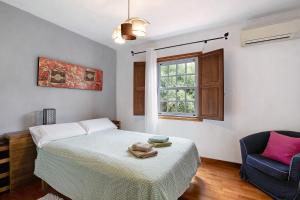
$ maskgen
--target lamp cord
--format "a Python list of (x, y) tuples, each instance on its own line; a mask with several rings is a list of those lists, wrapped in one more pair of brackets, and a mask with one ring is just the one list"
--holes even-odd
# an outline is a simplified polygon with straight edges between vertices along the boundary
[(128, 20), (130, 17), (130, 0), (128, 0)]

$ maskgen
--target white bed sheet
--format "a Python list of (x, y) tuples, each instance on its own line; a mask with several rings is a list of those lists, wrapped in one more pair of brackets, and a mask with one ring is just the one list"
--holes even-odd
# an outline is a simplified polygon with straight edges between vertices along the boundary
[(173, 143), (171, 147), (158, 148), (158, 156), (145, 159), (137, 159), (127, 152), (128, 146), (136, 142), (146, 142), (151, 135), (141, 133), (118, 130), (115, 129), (98, 132), (93, 134), (74, 137), (51, 142), (38, 150), (38, 155), (35, 164), (35, 174), (49, 184), (58, 191), (74, 200), (177, 200), (189, 186), (190, 181), (195, 174), (200, 163), (198, 153), (195, 144), (190, 140), (181, 138), (169, 137)]

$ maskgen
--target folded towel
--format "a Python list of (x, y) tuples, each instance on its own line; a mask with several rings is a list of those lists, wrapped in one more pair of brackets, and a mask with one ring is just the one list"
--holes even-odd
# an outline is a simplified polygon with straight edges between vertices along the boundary
[(157, 135), (159, 136), (154, 136), (149, 138), (148, 141), (156, 143), (161, 143), (168, 142), (169, 138), (169, 137), (161, 135)]
[(157, 143), (149, 141), (148, 141), (153, 147), (158, 148), (163, 147), (167, 147), (172, 145), (172, 142), (168, 141), (168, 142), (161, 143)]
[(133, 151), (137, 151), (148, 152), (152, 150), (152, 146), (151, 144), (138, 142), (138, 143), (133, 144), (131, 147)]
[(135, 151), (130, 147), (129, 146), (128, 150), (131, 154), (138, 158), (143, 158), (141, 159), (146, 158), (153, 157), (157, 155), (158, 153), (157, 151), (153, 150), (152, 150), (148, 152)]

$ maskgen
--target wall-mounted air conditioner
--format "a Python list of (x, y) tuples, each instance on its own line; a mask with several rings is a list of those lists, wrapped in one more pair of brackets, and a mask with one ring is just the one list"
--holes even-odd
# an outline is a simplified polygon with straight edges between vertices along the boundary
[(285, 22), (258, 27), (252, 28), (247, 28), (242, 30), (241, 33), (241, 46), (245, 46), (263, 43), (274, 41), (286, 40), (300, 38), (300, 17), (299, 19), (295, 19)]

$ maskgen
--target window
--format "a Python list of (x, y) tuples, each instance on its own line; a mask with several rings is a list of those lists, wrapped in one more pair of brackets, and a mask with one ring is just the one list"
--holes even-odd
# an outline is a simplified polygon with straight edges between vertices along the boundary
[(198, 109), (198, 69), (198, 57), (194, 57), (190, 58), (180, 59), (168, 61), (158, 63), (158, 104), (159, 108), (158, 110), (160, 115), (168, 116), (187, 117), (197, 117), (199, 112)]
[[(224, 121), (224, 53), (223, 49), (216, 50), (204, 53), (198, 52), (172, 56), (158, 58), (158, 107), (160, 118), (168, 119), (193, 120), (201, 120), (203, 119), (218, 120)], [(145, 62), (134, 62), (133, 101), (133, 115), (144, 115), (145, 111)]]

